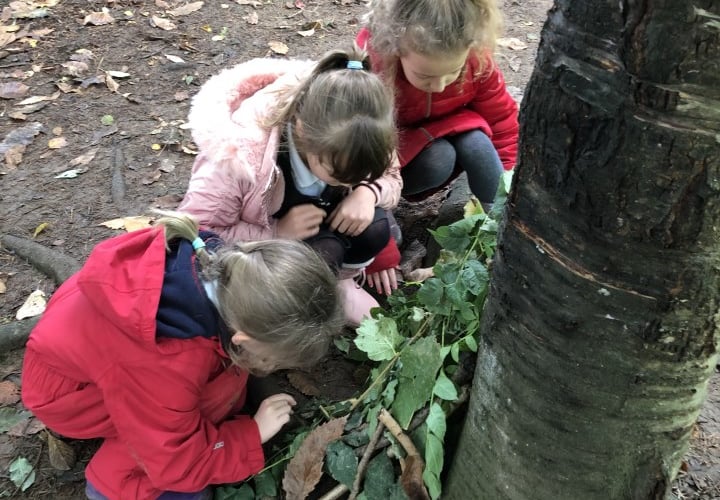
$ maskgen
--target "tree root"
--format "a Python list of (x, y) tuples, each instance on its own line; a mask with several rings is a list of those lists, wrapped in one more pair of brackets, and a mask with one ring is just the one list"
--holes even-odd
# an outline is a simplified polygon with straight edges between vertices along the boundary
[[(52, 279), (56, 284), (60, 285), (72, 275), (79, 270), (80, 266), (77, 261), (61, 252), (52, 249), (28, 239), (5, 234), (0, 236), (0, 242), (3, 247), (29, 262), (34, 267)], [(5, 352), (23, 347), (32, 329), (40, 318), (36, 317), (30, 319), (15, 321), (0, 326), (0, 352)]]
[(5, 234), (0, 236), (0, 243), (7, 249), (12, 251), (20, 257), (26, 260), (41, 272), (54, 280), (56, 284), (60, 284), (80, 269), (80, 264), (74, 259), (61, 252), (52, 249), (28, 239)]

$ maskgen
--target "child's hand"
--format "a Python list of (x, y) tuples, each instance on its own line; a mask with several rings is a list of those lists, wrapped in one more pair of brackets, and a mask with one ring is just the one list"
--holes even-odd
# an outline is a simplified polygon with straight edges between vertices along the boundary
[(358, 187), (346, 196), (330, 215), (327, 221), (331, 230), (336, 231), (349, 236), (356, 236), (362, 233), (370, 224), (373, 220), (375, 212), (375, 194), (370, 189)]
[(397, 276), (395, 269), (388, 269), (369, 274), (367, 274), (366, 279), (369, 286), (373, 288), (380, 294), (391, 295), (392, 291), (398, 288)]
[(311, 204), (301, 204), (293, 207), (277, 222), (276, 235), (281, 238), (297, 240), (303, 240), (315, 235), (319, 232), (320, 225), (323, 221), (326, 215), (325, 211)]
[(292, 407), (297, 403), (290, 395), (281, 393), (273, 395), (263, 400), (253, 418), (257, 423), (262, 443), (266, 442), (276, 434), (277, 434), (284, 424), (288, 422), (292, 413)]

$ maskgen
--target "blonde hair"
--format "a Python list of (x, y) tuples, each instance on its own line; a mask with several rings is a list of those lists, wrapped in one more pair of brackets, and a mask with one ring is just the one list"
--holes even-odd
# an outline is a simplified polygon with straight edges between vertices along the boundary
[[(302, 242), (290, 240), (269, 240), (253, 242), (239, 242), (223, 247), (216, 253), (210, 253), (204, 247), (196, 250), (202, 274), (206, 279), (217, 282), (218, 311), (231, 333), (241, 331), (256, 340), (272, 347), (281, 368), (308, 366), (320, 360), (327, 351), (331, 338), (340, 332), (344, 324), (341, 302), (335, 277), (328, 266), (316, 252)], [(198, 222), (188, 215), (162, 211), (163, 217), (156, 222), (164, 228), (167, 249), (172, 240), (179, 238), (192, 241), (198, 237)], [(233, 362), (239, 364), (240, 348), (221, 335), (223, 346)]]
[[(483, 54), (492, 54), (498, 37), (502, 29), (502, 16), (496, 0), (372, 0), (371, 9), (365, 20), (372, 35), (372, 48), (381, 58), (384, 66), (391, 75), (384, 75), (394, 78), (397, 62), (400, 56), (408, 52), (413, 52), (430, 56), (459, 53), (468, 48), (477, 55), (481, 66), (487, 62)], [(484, 70), (482, 66), (478, 74)]]
[[(356, 184), (365, 180), (373, 180), (381, 176), (390, 164), (397, 141), (394, 117), (392, 93), (378, 76), (370, 72), (370, 62), (365, 52), (355, 46), (350, 49), (328, 51), (317, 64), (311, 74), (297, 85), (282, 92), (276, 111), (270, 118), (267, 126), (283, 126), (298, 119), (301, 123), (301, 133), (292, 137), (300, 153), (316, 155), (333, 166), (332, 177), (341, 183)], [(348, 61), (360, 62), (363, 69), (348, 69)]]

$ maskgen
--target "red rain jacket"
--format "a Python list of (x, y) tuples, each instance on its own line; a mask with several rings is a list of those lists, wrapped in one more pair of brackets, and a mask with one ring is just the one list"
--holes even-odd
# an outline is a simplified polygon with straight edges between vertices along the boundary
[[(479, 77), (471, 78), (478, 72), (479, 62), (476, 57), (468, 57), (464, 72), (465, 77), (449, 85), (440, 93), (430, 93), (417, 89), (408, 82), (401, 69), (397, 73), (395, 84), (397, 123), (399, 130), (399, 144), (398, 153), (402, 168), (435, 139), (476, 129), (482, 130), (492, 141), (506, 170), (511, 170), (516, 163), (518, 136), (517, 104), (507, 91), (502, 72), (492, 60), (488, 61), (489, 69)], [(370, 31), (364, 27), (355, 38), (358, 45), (368, 51), (375, 71), (382, 72), (378, 55), (372, 51)]]
[(155, 499), (164, 491), (194, 492), (212, 484), (236, 482), (258, 472), (265, 463), (257, 425), (248, 415), (227, 418), (244, 403), (247, 374), (231, 365), (221, 349), (217, 337), (203, 337), (203, 332), (190, 332), (191, 338), (156, 337), (156, 315), (163, 285), (166, 256), (164, 236), (160, 230), (151, 227), (104, 241), (95, 248), (83, 268), (56, 291), (28, 341), (22, 375), (22, 401), (48, 427), (65, 436), (75, 438), (105, 438), (104, 444), (88, 464), (85, 475), (97, 489), (111, 499)]

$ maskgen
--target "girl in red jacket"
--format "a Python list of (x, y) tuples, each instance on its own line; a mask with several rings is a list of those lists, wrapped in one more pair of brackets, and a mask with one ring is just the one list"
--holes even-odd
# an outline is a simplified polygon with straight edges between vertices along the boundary
[[(422, 199), (448, 184), (462, 171), (466, 171), (471, 192), (486, 206), (492, 203), (502, 171), (512, 169), (516, 160), (518, 134), (517, 105), (507, 91), (502, 73), (493, 60), (492, 53), (501, 22), (500, 12), (494, 0), (373, 0), (367, 26), (357, 36), (357, 44), (369, 50), (373, 66), (395, 90), (396, 119), (399, 130), (399, 154), (403, 184), (402, 195), (411, 200)], [(371, 276), (371, 285), (387, 290), (387, 276)]]
[(28, 341), (22, 373), (23, 404), (53, 431), (75, 439), (104, 438), (103, 443), (86, 468), (87, 496), (91, 499), (211, 499), (209, 485), (236, 482), (260, 471), (265, 466), (262, 445), (288, 421), (295, 401), (288, 394), (277, 394), (264, 400), (253, 417), (237, 414), (244, 403), (248, 373), (261, 376), (277, 369), (309, 365), (323, 357), (331, 337), (342, 328), (341, 303), (333, 274), (323, 260), (303, 243), (283, 239), (224, 246), (213, 233), (199, 232), (196, 222), (188, 217), (170, 215), (160, 220), (157, 227), (133, 232), (101, 242), (93, 250), (83, 268), (57, 289)]
[(351, 279), (344, 279), (371, 264), (386, 269), (398, 264), (401, 256), (390, 238), (390, 229), (386, 212), (397, 205), (402, 185), (395, 151), (396, 137), (391, 94), (378, 76), (370, 72), (366, 54), (358, 49), (330, 51), (319, 61), (283, 60), (275, 58), (255, 59), (225, 70), (205, 83), (194, 99), (188, 122), (200, 153), (196, 159), (187, 191), (179, 209), (189, 213), (228, 241), (285, 238), (305, 241), (318, 251), (338, 273), (347, 299), (345, 303), (348, 322), (356, 326), (378, 303)]

